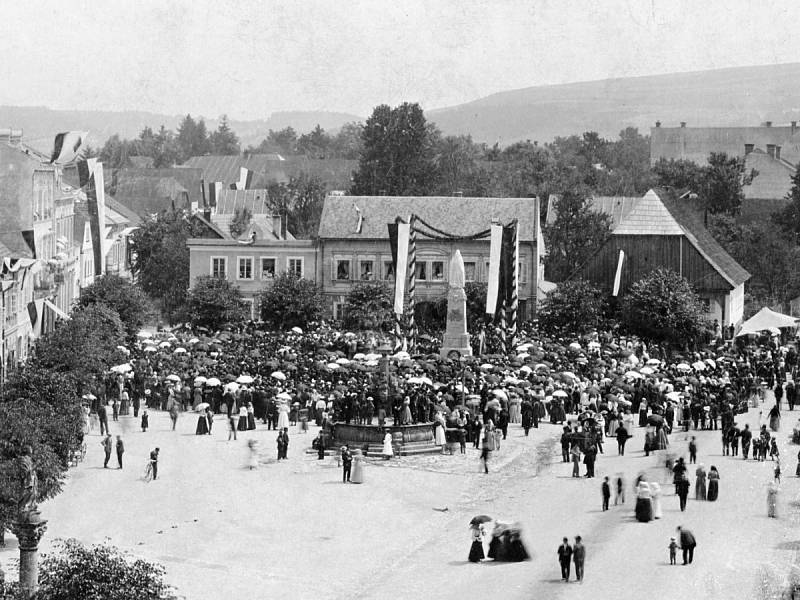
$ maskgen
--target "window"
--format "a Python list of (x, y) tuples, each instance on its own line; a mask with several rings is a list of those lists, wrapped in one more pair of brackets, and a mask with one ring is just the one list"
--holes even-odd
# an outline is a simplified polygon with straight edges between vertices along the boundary
[(273, 257), (261, 257), (261, 276), (262, 280), (274, 279), (276, 272), (276, 259)]
[(491, 261), (487, 260), (484, 263), (484, 280), (488, 282), (490, 267), (490, 262)]
[(465, 281), (469, 282), (472, 281), (476, 281), (476, 263), (473, 261), (464, 262), (465, 276)]
[(363, 260), (359, 262), (359, 276), (360, 280), (370, 281), (374, 279), (374, 262), (371, 260)]
[(431, 261), (431, 279), (434, 281), (444, 281), (444, 261)]
[(383, 261), (383, 280), (394, 280), (395, 276), (394, 265), (392, 261)]
[(427, 263), (423, 262), (416, 262), (416, 280), (423, 281), (427, 280)]
[(287, 268), (288, 272), (293, 274), (299, 278), (303, 278), (304, 274), (304, 258), (289, 258), (287, 262)]
[(345, 281), (350, 280), (350, 260), (344, 259), (336, 260), (335, 280)]
[(518, 264), (518, 283), (523, 284), (527, 283), (528, 277), (526, 261), (520, 261)]
[(227, 275), (227, 258), (223, 257), (211, 257), (211, 276), (215, 278), (226, 279)]
[(237, 279), (242, 280), (253, 280), (253, 261), (252, 257), (238, 257), (238, 268)]

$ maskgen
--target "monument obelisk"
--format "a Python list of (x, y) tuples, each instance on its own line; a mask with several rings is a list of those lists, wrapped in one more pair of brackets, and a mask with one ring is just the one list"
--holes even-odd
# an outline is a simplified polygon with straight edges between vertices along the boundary
[(469, 341), (470, 336), (467, 332), (465, 281), (465, 270), (463, 260), (459, 250), (456, 250), (450, 261), (447, 300), (447, 315), (446, 328), (440, 352), (441, 357), (456, 358), (462, 356), (472, 356), (472, 351)]

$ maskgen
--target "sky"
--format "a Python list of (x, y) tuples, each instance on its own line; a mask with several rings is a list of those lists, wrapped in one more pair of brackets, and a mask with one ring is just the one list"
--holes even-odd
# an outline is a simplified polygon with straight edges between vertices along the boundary
[(190, 113), (211, 118), (227, 113), (233, 119), (267, 118), (273, 111), (300, 110), (347, 112), (364, 118), (380, 103), (418, 102), (426, 109), (457, 105), (497, 92), (540, 85), (739, 66), (800, 61), (800, 38), (794, 30), (800, 17), (800, 3), (769, 1), (715, 0), (506, 0), (282, 0), (0, 0), (0, 104), (45, 106), (56, 109), (103, 110), (138, 110), (170, 114)]

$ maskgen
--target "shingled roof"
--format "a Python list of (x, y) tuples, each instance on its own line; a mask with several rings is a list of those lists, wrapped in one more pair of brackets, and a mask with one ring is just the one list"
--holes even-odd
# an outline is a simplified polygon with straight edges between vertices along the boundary
[(216, 214), (232, 214), (238, 209), (246, 208), (253, 214), (271, 214), (272, 211), (268, 208), (268, 191), (265, 189), (254, 189), (240, 190), (222, 189), (217, 198)]
[(289, 178), (284, 169), (284, 158), (277, 154), (252, 154), (248, 155), (208, 155), (191, 157), (184, 163), (183, 167), (198, 168), (202, 170), (204, 182), (222, 182), (226, 188), (240, 179), (240, 168), (246, 168), (254, 173), (251, 188), (266, 188), (269, 183), (275, 181), (281, 183), (287, 183)]
[(750, 278), (750, 274), (742, 267), (724, 250), (703, 225), (698, 215), (683, 201), (675, 197), (674, 193), (668, 190), (657, 188), (647, 192), (631, 211), (612, 232), (612, 236), (633, 235), (683, 235), (720, 275), (734, 287), (743, 283)]
[[(411, 214), (416, 214), (433, 226), (455, 236), (469, 236), (490, 228), (493, 218), (504, 224), (519, 218), (520, 229), (519, 240), (532, 242), (535, 238), (534, 215), (534, 198), (420, 197), (362, 196), (342, 196), (330, 195), (325, 198), (318, 234), (320, 239), (388, 240), (387, 224), (393, 223), (398, 216), (407, 220)], [(358, 229), (359, 210), (362, 218), (360, 233)]]
[[(641, 200), (640, 196), (635, 197), (623, 196), (596, 196), (586, 199), (591, 210), (605, 214), (610, 217), (612, 230), (617, 226), (624, 217), (628, 215), (637, 203)], [(557, 207), (559, 196), (551, 194), (548, 199), (547, 216), (546, 221), (547, 225), (552, 225), (557, 217), (558, 212)]]
[(166, 210), (170, 210), (173, 206), (177, 209), (187, 208), (188, 192), (178, 181), (171, 177), (137, 177), (135, 178), (128, 178), (117, 186), (114, 192), (115, 199), (141, 216), (145, 216)]
[(171, 178), (183, 187), (188, 195), (189, 204), (195, 203), (198, 207), (203, 206), (203, 191), (202, 187), (203, 171), (198, 168), (175, 167), (171, 168), (129, 168), (113, 169), (110, 175), (106, 175), (107, 189), (114, 195), (118, 187), (125, 186), (131, 181), (138, 181), (148, 178), (158, 179)]

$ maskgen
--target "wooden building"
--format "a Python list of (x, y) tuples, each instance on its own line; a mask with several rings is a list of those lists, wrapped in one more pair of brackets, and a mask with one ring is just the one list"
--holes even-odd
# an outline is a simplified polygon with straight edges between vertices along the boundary
[(613, 287), (621, 249), (624, 253), (620, 290), (621, 297), (630, 286), (656, 268), (663, 267), (671, 269), (687, 279), (708, 308), (709, 318), (718, 320), (721, 326), (736, 325), (742, 320), (744, 304), (744, 284), (751, 276), (714, 239), (691, 208), (666, 189), (649, 190), (639, 201), (635, 203), (614, 228), (608, 240), (598, 251), (573, 277), (584, 277), (610, 292)]

